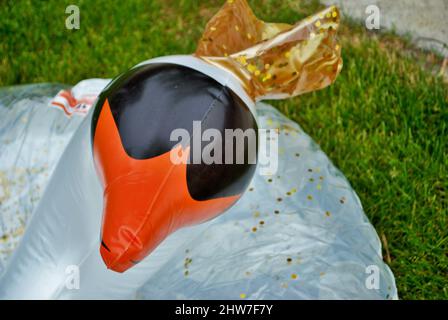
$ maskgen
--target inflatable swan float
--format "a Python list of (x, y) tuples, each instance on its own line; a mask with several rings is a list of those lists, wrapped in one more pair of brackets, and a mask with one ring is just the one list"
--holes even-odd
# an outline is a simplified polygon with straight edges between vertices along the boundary
[[(299, 127), (259, 100), (285, 98), (326, 87), (334, 81), (341, 69), (340, 49), (335, 37), (340, 15), (335, 7), (331, 7), (295, 25), (265, 23), (255, 18), (245, 0), (228, 2), (208, 24), (195, 55), (162, 57), (146, 61), (111, 81), (87, 80), (71, 90), (80, 96), (98, 86), (94, 107), (88, 112), (93, 93), (74, 109), (70, 109), (73, 96), (59, 95), (51, 101), (71, 115), (72, 111), (86, 114), (79, 126), (70, 129), (54, 169), (23, 236), (0, 276), (0, 299), (170, 298), (253, 298), (396, 298), (396, 290), (392, 273), (382, 261), (380, 243), (374, 230), (364, 215), (359, 200), (347, 182), (312, 141)], [(170, 137), (176, 128), (192, 134), (194, 121), (223, 134), (226, 129), (271, 129), (277, 133), (279, 161), (277, 170), (267, 175), (257, 163), (257, 154), (239, 164), (210, 164), (193, 161), (194, 138), (180, 143)], [(30, 99), (3, 99), (0, 106), (6, 118), (19, 117), (24, 104), (36, 107), (43, 102)], [(2, 148), (7, 151), (17, 150), (13, 163), (2, 151), (3, 171), (10, 165), (16, 166), (20, 157), (32, 149), (16, 148), (14, 140)], [(74, 120), (46, 117), (46, 113), (59, 111), (41, 108), (29, 122), (43, 123), (44, 118), (60, 123)], [(34, 145), (45, 142), (45, 135), (34, 134), (29, 133)], [(74, 269), (79, 277), (77, 285), (68, 285), (68, 279)], [(270, 138), (260, 134), (257, 138), (259, 147)], [(173, 152), (185, 161), (173, 162)], [(248, 142), (244, 147), (244, 154), (250, 154)]]

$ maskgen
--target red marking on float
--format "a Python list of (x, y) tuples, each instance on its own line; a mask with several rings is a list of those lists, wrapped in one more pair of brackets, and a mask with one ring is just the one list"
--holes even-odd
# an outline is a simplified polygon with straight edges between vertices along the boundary
[(93, 149), (96, 169), (104, 186), (104, 200), (102, 230), (102, 244), (100, 248), (101, 255), (107, 267), (118, 272), (124, 272), (146, 257), (150, 253), (170, 234), (182, 227), (197, 224), (213, 218), (222, 213), (238, 200), (241, 195), (202, 201), (194, 200), (189, 193), (187, 183), (187, 165), (185, 161), (179, 164), (173, 164), (170, 158), (170, 152), (181, 153), (183, 158), (187, 159), (189, 155), (189, 148), (182, 150), (180, 144), (171, 151), (151, 159), (139, 160), (129, 157), (123, 147), (108, 101), (106, 100), (99, 117), (94, 138)]

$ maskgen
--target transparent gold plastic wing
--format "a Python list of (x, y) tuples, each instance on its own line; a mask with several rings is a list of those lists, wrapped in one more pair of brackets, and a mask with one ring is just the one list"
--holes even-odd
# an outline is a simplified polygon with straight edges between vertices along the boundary
[(336, 35), (339, 24), (340, 14), (338, 9), (334, 6), (329, 7), (293, 25), (278, 23), (267, 23), (257, 19), (246, 0), (228, 0), (221, 10), (210, 20), (198, 45), (195, 55), (214, 65), (231, 71), (242, 83), (246, 91), (254, 100), (271, 99), (281, 99), (295, 96), (308, 92), (321, 89), (333, 83), (342, 68), (341, 48), (337, 41)]

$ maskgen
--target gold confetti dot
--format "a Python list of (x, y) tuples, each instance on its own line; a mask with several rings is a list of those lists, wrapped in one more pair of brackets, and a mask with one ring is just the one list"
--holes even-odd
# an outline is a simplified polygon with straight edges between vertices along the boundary
[(240, 56), (236, 59), (244, 66), (247, 64), (247, 60), (245, 56)]
[(249, 189), (250, 192), (254, 191), (254, 188), (252, 187), (250, 188)]
[(273, 180), (274, 179), (268, 179), (268, 181), (270, 184)]
[(239, 31), (240, 30), (238, 25), (236, 25), (235, 28), (236, 31)]
[(185, 260), (184, 266), (187, 270), (189, 266), (192, 262), (192, 259), (187, 257)]
[(340, 46), (338, 45), (337, 46), (336, 44), (335, 49), (337, 52), (340, 48)]
[(278, 199), (277, 197), (277, 201), (280, 202), (283, 200), (283, 199), (279, 197)]
[(268, 73), (263, 77), (262, 81), (265, 82), (271, 79), (272, 77), (273, 76), (269, 73)]
[(256, 232), (257, 230), (256, 226), (255, 228), (254, 226), (252, 229), (252, 232)]
[(250, 73), (254, 73), (257, 69), (257, 67), (255, 65), (251, 64), (250, 63), (247, 67), (247, 69)]
[(184, 273), (185, 276), (188, 276), (189, 275), (189, 271), (187, 269)]
[(258, 76), (262, 73), (258, 70), (257, 70), (254, 72), (255, 76)]
[(316, 190), (321, 190), (322, 188), (323, 187), (319, 184), (319, 186), (318, 184), (316, 188), (318, 189)]
[(331, 13), (330, 12), (326, 14), (326, 16), (327, 18), (331, 18)]
[(264, 68), (267, 70), (269, 69), (271, 65), (269, 64), (265, 64)]
[(246, 298), (246, 294), (242, 293), (241, 292), (240, 297), (241, 299), (245, 299)]
[(216, 31), (216, 27), (211, 27), (210, 30), (212, 31)]
[(288, 58), (290, 58), (291, 54), (292, 53), (288, 51), (288, 52), (285, 53), (285, 57)]
[(338, 16), (338, 15), (336, 11), (335, 10), (332, 14), (332, 17), (335, 18)]
[(292, 274), (291, 277), (294, 281), (295, 280), (299, 277), (295, 274)]
[(230, 4), (234, 3), (234, 0), (228, 0), (229, 5)]
[(255, 211), (257, 212), (254, 212), (254, 217), (259, 217), (260, 216), (260, 212), (259, 211)]
[(332, 214), (328, 211), (325, 212), (327, 213), (325, 213), (327, 217), (330, 217), (331, 215)]
[(312, 200), (314, 198), (310, 195), (308, 195), (307, 198), (308, 200)]
[(260, 221), (259, 223), (260, 225), (264, 225), (266, 223), (264, 221)]
[(318, 20), (315, 24), (316, 27), (320, 27), (321, 26), (321, 22), (319, 21)]
[(249, 33), (247, 33), (247, 37), (250, 41), (252, 39), (252, 35)]

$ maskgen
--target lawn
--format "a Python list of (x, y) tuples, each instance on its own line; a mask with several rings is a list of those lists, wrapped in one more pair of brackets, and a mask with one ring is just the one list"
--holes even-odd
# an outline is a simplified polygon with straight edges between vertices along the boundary
[[(360, 197), (367, 215), (383, 240), (383, 255), (395, 274), (400, 297), (404, 299), (448, 299), (448, 219), (447, 178), (448, 90), (442, 79), (432, 75), (427, 66), (437, 64), (437, 56), (416, 51), (409, 43), (392, 34), (372, 33), (346, 19), (341, 32), (344, 63), (343, 71), (334, 85), (327, 89), (290, 100), (272, 102), (284, 113), (301, 124), (345, 174)], [(192, 53), (207, 21), (218, 9), (224, 0), (197, 0), (86, 1), (10, 1), (0, 0), (0, 86), (44, 82), (75, 83), (82, 79), (97, 77), (111, 78), (143, 60), (162, 55)], [(316, 10), (319, 5), (313, 1), (259, 0), (250, 1), (259, 17), (273, 21), (293, 22)], [(76, 3), (81, 9), (81, 30), (67, 30), (65, 26), (65, 7)]]

